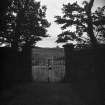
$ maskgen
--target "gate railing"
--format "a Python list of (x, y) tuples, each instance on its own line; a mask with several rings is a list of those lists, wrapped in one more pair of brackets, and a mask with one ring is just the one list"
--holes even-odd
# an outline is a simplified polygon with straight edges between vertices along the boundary
[(32, 71), (33, 79), (36, 81), (59, 81), (64, 77), (65, 71), (65, 63), (64, 56), (53, 56), (46, 58), (42, 56), (42, 57), (37, 55), (36, 57), (35, 54), (32, 58)]

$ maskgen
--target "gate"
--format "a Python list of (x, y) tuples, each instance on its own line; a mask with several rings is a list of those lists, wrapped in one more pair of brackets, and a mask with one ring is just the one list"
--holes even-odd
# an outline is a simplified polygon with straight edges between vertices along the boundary
[[(63, 51), (62, 54), (60, 51), (60, 53), (58, 52), (57, 54), (57, 51), (55, 55), (54, 52), (52, 52), (52, 50), (47, 51), (47, 55), (46, 52), (42, 52), (42, 50), (37, 52), (37, 49), (36, 52), (35, 51), (33, 55), (32, 53), (32, 76), (34, 81), (38, 81), (42, 82), (40, 81), (47, 82), (57, 82), (61, 81), (64, 77), (65, 71), (65, 64), (64, 55)], [(50, 53), (51, 51), (52, 53)]]

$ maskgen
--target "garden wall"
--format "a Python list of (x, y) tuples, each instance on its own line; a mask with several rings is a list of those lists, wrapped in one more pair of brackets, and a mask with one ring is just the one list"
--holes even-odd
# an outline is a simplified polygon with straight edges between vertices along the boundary
[(0, 48), (0, 64), (1, 68), (0, 70), (1, 90), (10, 88), (11, 87), (14, 85), (22, 83), (28, 82), (32, 80), (31, 77), (32, 79), (31, 62), (31, 53), (30, 49), (24, 49), (22, 50), (24, 51), (20, 52), (15, 49), (11, 48)]
[(104, 82), (105, 66), (105, 50), (104, 52), (105, 46), (97, 48), (79, 49), (80, 48), (76, 49), (76, 47), (74, 50), (73, 46), (69, 45), (65, 45), (67, 46), (64, 46), (65, 50), (66, 66), (66, 73), (65, 77), (67, 81), (68, 80), (72, 82), (72, 87), (74, 91), (75, 92), (80, 96), (82, 100), (84, 100), (85, 103), (91, 105), (98, 105), (102, 104), (103, 100), (104, 90)]

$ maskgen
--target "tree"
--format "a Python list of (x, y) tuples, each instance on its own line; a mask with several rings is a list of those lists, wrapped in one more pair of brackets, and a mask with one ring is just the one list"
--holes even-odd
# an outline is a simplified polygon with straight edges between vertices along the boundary
[[(0, 29), (1, 31), (3, 27), (2, 27), (4, 24), (4, 16), (6, 12), (7, 7), (8, 9), (9, 1), (7, 0), (1, 0), (0, 3)], [(5, 42), (3, 38), (0, 37), (0, 42), (4, 42)], [(2, 43), (0, 43), (1, 46)]]
[(105, 6), (101, 8), (99, 6), (98, 8), (95, 12), (95, 13), (92, 14), (92, 18), (94, 19), (93, 23), (94, 25), (94, 29), (96, 33), (96, 37), (100, 40), (100, 38), (102, 42), (104, 40), (105, 42)]
[(5, 19), (5, 27), (3, 31), (0, 32), (2, 32), (1, 36), (6, 39), (7, 42), (11, 44), (11, 46), (17, 48), (19, 46), (23, 46), (30, 47), (34, 45), (37, 41), (41, 40), (42, 37), (48, 37), (47, 33), (46, 35), (47, 30), (46, 28), (50, 26), (50, 25), (46, 18), (46, 6), (42, 6), (41, 8), (40, 2), (37, 2), (33, 0), (11, 0), (11, 2), (9, 6), (8, 7), (7, 14), (6, 12)]
[[(104, 7), (100, 8), (101, 10), (102, 11), (97, 10), (93, 13), (92, 14), (92, 9), (94, 1), (95, 0), (90, 0), (90, 2), (85, 1), (83, 2), (83, 6), (81, 6), (76, 2), (72, 3), (74, 4), (68, 3), (67, 5), (63, 5), (62, 12), (63, 10), (63, 16), (58, 16), (54, 17), (56, 18), (55, 22), (58, 24), (62, 25), (61, 28), (63, 31), (62, 33), (58, 35), (58, 39), (57, 42), (59, 43), (64, 42), (68, 42), (68, 40), (72, 40), (73, 41), (75, 40), (80, 43), (89, 43), (94, 47), (98, 45), (99, 43), (98, 39), (97, 41), (97, 36), (99, 35), (99, 31), (103, 32), (105, 28), (105, 22), (102, 21), (105, 21), (105, 13), (104, 9), (105, 9)], [(73, 30), (69, 29), (73, 26), (75, 27), (75, 30)], [(100, 27), (101, 25), (101, 30), (95, 30)], [(96, 36), (95, 32), (98, 32), (98, 35)], [(65, 30), (66, 29), (68, 30)]]

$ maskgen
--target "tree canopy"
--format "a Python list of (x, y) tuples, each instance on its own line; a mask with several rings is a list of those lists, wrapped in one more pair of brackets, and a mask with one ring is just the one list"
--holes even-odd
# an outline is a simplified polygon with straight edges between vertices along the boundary
[[(87, 44), (96, 45), (100, 43), (99, 39), (101, 39), (101, 42), (105, 37), (105, 6), (103, 7), (99, 7), (93, 12), (92, 13), (92, 9), (94, 1), (95, 0), (90, 0), (90, 2), (84, 1), (82, 6), (80, 6), (77, 2), (65, 4), (63, 4), (62, 13), (63, 11), (63, 16), (55, 16), (56, 20), (54, 21), (58, 24), (61, 25), (61, 29), (63, 30), (61, 34), (58, 35), (57, 43), (66, 42), (70, 41), (68, 40), (77, 41), (77, 43), (83, 43)], [(74, 29), (71, 28), (74, 26)]]
[(42, 39), (42, 37), (48, 37), (47, 33), (47, 29), (50, 25), (46, 18), (46, 6), (41, 6), (40, 3), (33, 0), (10, 0), (10, 5), (9, 5), (7, 10), (4, 16), (4, 23), (0, 30), (0, 38), (2, 43), (6, 42), (10, 44), (12, 48), (13, 47), (24, 46), (29, 47), (33, 46), (37, 43), (36, 42)]

